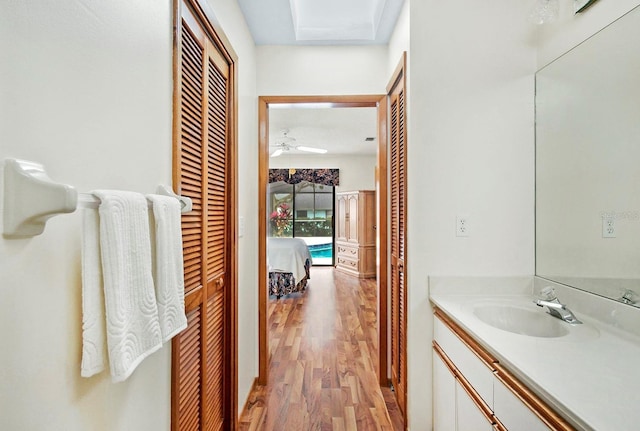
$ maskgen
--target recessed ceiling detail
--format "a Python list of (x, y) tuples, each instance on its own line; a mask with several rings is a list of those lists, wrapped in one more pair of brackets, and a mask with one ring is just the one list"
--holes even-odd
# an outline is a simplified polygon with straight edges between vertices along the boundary
[(257, 45), (352, 45), (387, 44), (390, 38), (405, 0), (238, 0), (239, 4), (254, 40)]
[(302, 41), (317, 40), (374, 40), (377, 32), (381, 16), (387, 0), (325, 0), (321, 1), (299, 0), (290, 0), (293, 23), (296, 40)]

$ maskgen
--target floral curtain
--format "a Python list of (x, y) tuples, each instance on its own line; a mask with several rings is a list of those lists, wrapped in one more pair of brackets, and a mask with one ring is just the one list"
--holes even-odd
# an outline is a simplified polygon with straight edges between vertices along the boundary
[(330, 186), (339, 186), (339, 169), (269, 169), (269, 183), (281, 181), (290, 184), (297, 184), (303, 181)]

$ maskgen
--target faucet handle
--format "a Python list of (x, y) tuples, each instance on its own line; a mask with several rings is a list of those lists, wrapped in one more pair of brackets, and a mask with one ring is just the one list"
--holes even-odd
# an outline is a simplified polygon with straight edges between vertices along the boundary
[(627, 288), (621, 298), (618, 300), (626, 304), (635, 304), (638, 298), (638, 295), (635, 291)]
[(549, 301), (553, 301), (553, 300), (557, 299), (557, 294), (556, 296), (555, 289), (551, 286), (547, 286), (543, 288), (542, 288), (539, 294), (539, 298)]

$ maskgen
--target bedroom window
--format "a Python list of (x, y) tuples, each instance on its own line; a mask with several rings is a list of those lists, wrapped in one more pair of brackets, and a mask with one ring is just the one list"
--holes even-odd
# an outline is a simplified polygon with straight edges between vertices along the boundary
[(269, 236), (276, 237), (294, 237), (303, 239), (308, 245), (312, 255), (313, 265), (333, 265), (334, 219), (334, 206), (335, 198), (333, 186), (317, 184), (304, 181), (294, 185), (281, 182), (276, 182), (269, 185), (270, 220), (269, 227)]

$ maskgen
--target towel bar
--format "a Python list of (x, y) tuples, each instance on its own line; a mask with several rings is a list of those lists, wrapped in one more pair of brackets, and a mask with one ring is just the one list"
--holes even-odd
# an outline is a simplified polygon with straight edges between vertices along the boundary
[[(173, 197), (179, 200), (181, 205), (181, 212), (184, 213), (192, 211), (192, 202), (190, 198), (175, 194), (169, 187), (163, 185), (159, 185), (156, 192), (158, 194)], [(100, 199), (92, 194), (90, 193), (78, 193), (78, 203), (77, 208), (98, 208), (100, 204)]]
[[(24, 238), (31, 237), (41, 234), (44, 230), (47, 220), (55, 215), (74, 212), (78, 207), (90, 207), (94, 204), (97, 209), (99, 201), (96, 197), (89, 198), (90, 194), (79, 194), (73, 186), (57, 183), (50, 179), (41, 164), (34, 162), (16, 159), (4, 159), (4, 197), (3, 234), (5, 238)], [(192, 210), (192, 202), (190, 198), (177, 195), (168, 186), (160, 185), (157, 190), (158, 194), (172, 196), (180, 200), (183, 214)]]

